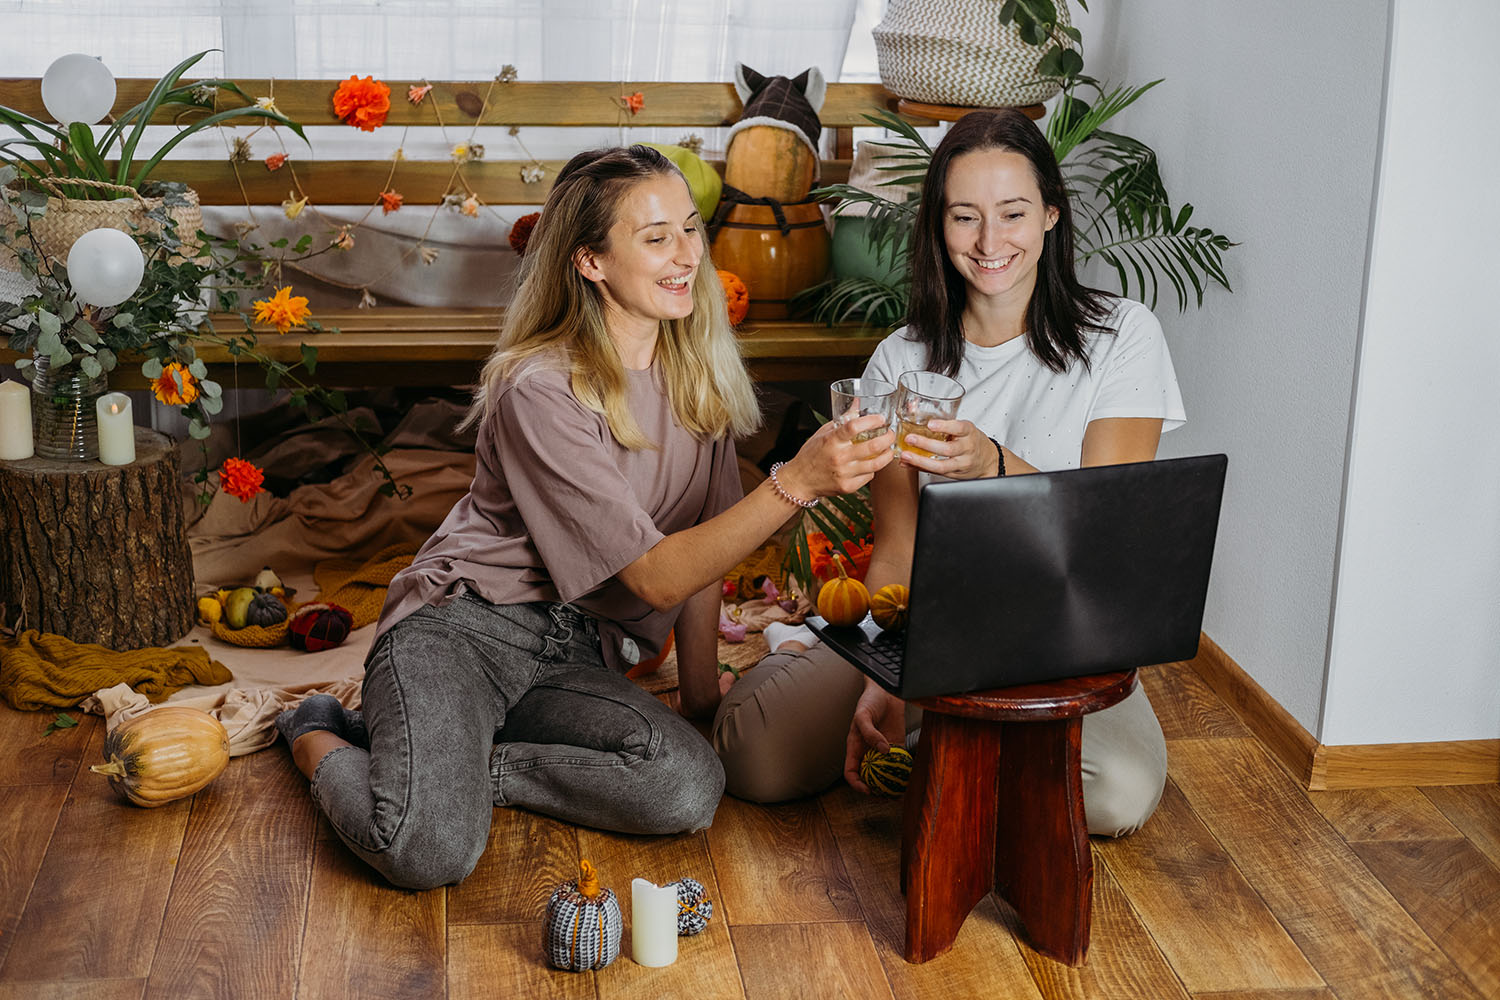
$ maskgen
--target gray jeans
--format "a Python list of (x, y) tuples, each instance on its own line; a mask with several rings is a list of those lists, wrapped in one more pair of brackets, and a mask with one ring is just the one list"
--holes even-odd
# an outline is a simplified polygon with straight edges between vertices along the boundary
[(363, 707), (371, 748), (342, 747), (323, 756), (312, 781), (312, 795), (349, 848), (398, 887), (427, 888), (459, 881), (472, 871), (487, 843), (493, 805), (518, 805), (568, 822), (629, 833), (672, 833), (708, 827), (723, 791), (724, 775), (714, 751), (695, 729), (664, 704), (603, 664), (595, 622), (569, 606), (554, 604), (492, 605), (468, 593), (441, 608), (423, 607), (391, 628), (373, 649), (363, 686)]

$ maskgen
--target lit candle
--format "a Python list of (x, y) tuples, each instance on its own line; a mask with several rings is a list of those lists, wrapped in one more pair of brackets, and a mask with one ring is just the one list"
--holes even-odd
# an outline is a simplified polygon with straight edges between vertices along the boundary
[(30, 406), (32, 393), (29, 387), (14, 381), (7, 380), (0, 384), (0, 460), (18, 460), (30, 458), (34, 455), (33, 435)]
[(659, 967), (672, 964), (676, 960), (678, 941), (677, 927), (678, 907), (676, 885), (660, 887), (644, 879), (637, 878), (632, 881), (632, 955), (635, 963), (649, 967)]
[(100, 461), (106, 465), (116, 466), (131, 464), (135, 459), (134, 429), (130, 398), (121, 391), (102, 395), (96, 403)]

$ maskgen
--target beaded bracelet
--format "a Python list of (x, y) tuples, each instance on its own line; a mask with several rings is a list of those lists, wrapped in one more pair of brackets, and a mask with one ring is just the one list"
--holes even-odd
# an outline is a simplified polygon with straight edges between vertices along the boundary
[(820, 503), (820, 499), (804, 500), (793, 495), (786, 490), (779, 481), (778, 472), (786, 463), (777, 461), (770, 469), (769, 478), (775, 492), (783, 499), (801, 508), (811, 508), (816, 506)]
[(997, 450), (998, 464), (998, 470), (996, 477), (1004, 477), (1006, 473), (1003, 449), (997, 440), (992, 437), (987, 438), (994, 444)]

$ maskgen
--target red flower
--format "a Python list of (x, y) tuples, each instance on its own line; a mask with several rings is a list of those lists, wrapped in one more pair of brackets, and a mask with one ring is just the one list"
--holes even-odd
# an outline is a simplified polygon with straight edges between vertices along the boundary
[(389, 214), (400, 209), (404, 200), (404, 196), (393, 190), (381, 192), (379, 196), (382, 203), (383, 214)]
[(268, 171), (274, 171), (280, 169), (285, 163), (287, 159), (287, 155), (283, 153), (277, 153), (265, 158), (264, 162)]
[[(815, 577), (825, 581), (839, 575), (834, 562), (834, 550), (831, 542), (823, 532), (810, 532), (807, 536), (812, 571)], [(873, 538), (868, 537), (859, 542), (844, 540), (843, 545), (844, 552), (840, 554), (846, 574), (863, 582), (873, 550)]]
[(220, 469), (220, 484), (224, 491), (244, 502), (248, 502), (261, 491), (264, 478), (263, 471), (247, 461), (237, 458), (227, 458)]
[(628, 96), (621, 96), (619, 100), (624, 108), (632, 115), (639, 113), (644, 108), (644, 94), (638, 91)]
[(390, 89), (388, 85), (369, 76), (362, 80), (352, 75), (348, 80), (342, 81), (333, 96), (333, 106), (337, 116), (351, 126), (367, 131), (372, 131), (383, 124), (390, 109)]
[(513, 225), (508, 238), (510, 246), (519, 255), (524, 256), (531, 235), (540, 216), (540, 212), (532, 212), (518, 218)]

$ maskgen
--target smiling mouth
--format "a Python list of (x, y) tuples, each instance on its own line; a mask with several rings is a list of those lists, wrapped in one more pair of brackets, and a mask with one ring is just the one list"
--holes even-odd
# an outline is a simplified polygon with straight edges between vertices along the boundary
[(988, 261), (975, 258), (971, 258), (974, 262), (976, 266), (985, 271), (998, 271), (1003, 269), (1011, 263), (1017, 255), (1012, 253), (1012, 255), (992, 261)]
[(658, 285), (670, 291), (681, 291), (687, 288), (691, 279), (691, 274), (668, 278), (663, 279), (657, 282)]

